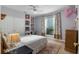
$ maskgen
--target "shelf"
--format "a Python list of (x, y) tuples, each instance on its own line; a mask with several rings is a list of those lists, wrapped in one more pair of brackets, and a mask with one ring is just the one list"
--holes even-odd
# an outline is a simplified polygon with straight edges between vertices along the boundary
[(32, 31), (25, 31), (25, 33), (30, 33)]
[(34, 30), (34, 17), (31, 16), (27, 14), (25, 16), (25, 34), (31, 34)]
[(33, 24), (35, 23), (30, 23)]
[(25, 19), (25, 21), (32, 21), (29, 19)]
[(32, 26), (26, 25), (24, 26), (26, 27), (30, 27)]

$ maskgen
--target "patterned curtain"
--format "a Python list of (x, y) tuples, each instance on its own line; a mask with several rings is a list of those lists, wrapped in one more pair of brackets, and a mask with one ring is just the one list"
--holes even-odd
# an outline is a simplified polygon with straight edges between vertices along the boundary
[(45, 19), (43, 15), (41, 18), (41, 35), (44, 35), (45, 37)]
[(58, 39), (62, 39), (62, 34), (61, 21), (61, 13), (60, 12), (56, 14), (55, 21), (55, 31), (54, 38)]

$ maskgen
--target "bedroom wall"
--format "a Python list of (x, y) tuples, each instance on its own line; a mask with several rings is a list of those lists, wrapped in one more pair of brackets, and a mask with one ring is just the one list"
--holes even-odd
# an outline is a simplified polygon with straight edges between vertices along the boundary
[(62, 25), (62, 39), (66, 40), (65, 39), (65, 31), (68, 29), (74, 29), (75, 25), (74, 19), (75, 20), (77, 16), (75, 15), (70, 16), (72, 17), (66, 17), (64, 11), (65, 10), (61, 11), (61, 15)]
[(34, 28), (34, 32), (38, 34), (40, 34), (41, 30), (41, 17), (40, 16), (36, 16), (34, 19), (34, 25), (35, 23)]
[(21, 35), (24, 35), (25, 29), (25, 24), (24, 13), (11, 9), (4, 6), (1, 7), (1, 12), (6, 14), (7, 15), (4, 20), (0, 22), (0, 32), (9, 33), (19, 32)]
[[(74, 20), (76, 19), (76, 15), (73, 15), (70, 17), (69, 18), (65, 17), (64, 10), (61, 10), (61, 14), (62, 26), (62, 39), (65, 40), (65, 30), (68, 29), (74, 29), (75, 25)], [(40, 32), (41, 31), (40, 27), (41, 29), (40, 23), (41, 25), (41, 20), (40, 22), (41, 16), (37, 16), (39, 17), (35, 17), (35, 31)], [(53, 16), (53, 14), (49, 15), (52, 16)], [(46, 17), (48, 16), (42, 15)]]

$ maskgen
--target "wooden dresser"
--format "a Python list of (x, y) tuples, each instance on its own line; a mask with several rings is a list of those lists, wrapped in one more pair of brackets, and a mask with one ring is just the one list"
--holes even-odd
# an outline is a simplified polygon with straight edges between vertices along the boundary
[(66, 30), (65, 37), (65, 50), (70, 51), (68, 52), (77, 53), (78, 51), (78, 46), (74, 46), (74, 43), (78, 43), (78, 31), (76, 30)]

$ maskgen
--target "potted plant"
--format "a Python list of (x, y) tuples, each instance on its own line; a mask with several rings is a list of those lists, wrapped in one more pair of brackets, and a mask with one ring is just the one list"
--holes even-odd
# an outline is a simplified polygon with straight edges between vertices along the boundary
[(48, 34), (52, 35), (53, 33), (53, 28), (47, 28), (47, 34)]

